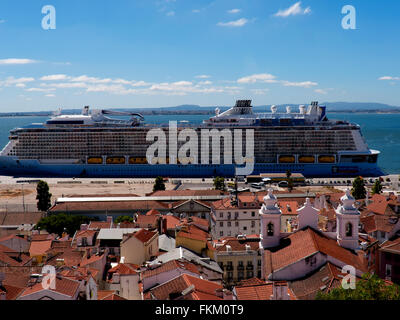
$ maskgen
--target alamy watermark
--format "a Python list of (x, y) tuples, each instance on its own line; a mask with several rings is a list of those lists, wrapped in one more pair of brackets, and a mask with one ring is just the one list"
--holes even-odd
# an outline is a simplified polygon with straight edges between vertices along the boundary
[(349, 265), (345, 265), (342, 269), (342, 273), (347, 275), (342, 278), (341, 284), (342, 288), (346, 290), (351, 289), (353, 290), (356, 289), (356, 270), (353, 266)]
[(56, 29), (56, 10), (54, 6), (50, 5), (46, 5), (42, 7), (42, 11), (40, 12), (45, 15), (42, 19), (42, 27), (44, 30), (48, 30), (52, 29), (52, 30)]
[[(160, 128), (152, 129), (147, 132), (146, 141), (155, 142), (147, 148), (146, 159), (149, 164), (180, 164), (184, 165), (191, 164), (199, 164), (206, 165), (210, 164), (210, 159), (212, 164), (221, 164), (221, 139), (223, 139), (223, 164), (231, 165), (236, 164), (235, 174), (240, 176), (252, 174), (254, 167), (254, 129), (224, 129), (220, 130), (216, 129), (203, 129), (199, 130), (200, 136), (196, 130), (188, 128), (183, 129), (178, 132), (177, 121), (170, 121), (168, 132), (168, 157), (167, 154), (167, 134)], [(245, 148), (243, 146), (243, 130), (245, 133)], [(178, 142), (183, 143), (178, 150)], [(210, 140), (211, 142), (211, 160), (210, 157)], [(199, 142), (201, 146), (199, 155)], [(243, 148), (246, 154), (243, 156)]]
[(342, 7), (342, 14), (346, 14), (345, 15), (342, 19), (342, 28), (346, 30), (351, 29), (353, 30), (356, 29), (356, 10), (354, 6), (350, 5), (346, 5)]

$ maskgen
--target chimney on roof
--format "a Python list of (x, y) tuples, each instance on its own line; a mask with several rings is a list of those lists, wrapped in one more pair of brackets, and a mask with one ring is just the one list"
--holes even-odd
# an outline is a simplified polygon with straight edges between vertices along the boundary
[(107, 216), (106, 220), (107, 219), (106, 221), (110, 223), (114, 222), (113, 221), (113, 217), (111, 216)]
[(86, 224), (81, 224), (80, 229), (82, 231), (88, 230), (88, 225)]
[(288, 291), (287, 283), (285, 282), (274, 282), (273, 285), (273, 294), (272, 294), (270, 299), (273, 300), (289, 300), (290, 298)]

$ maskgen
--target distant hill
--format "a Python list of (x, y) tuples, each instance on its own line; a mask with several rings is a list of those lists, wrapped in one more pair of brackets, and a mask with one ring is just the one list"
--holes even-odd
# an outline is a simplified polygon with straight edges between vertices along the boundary
[[(187, 105), (180, 105), (178, 106), (151, 108), (113, 108), (113, 110), (122, 111), (128, 111), (140, 113), (144, 115), (161, 114), (214, 114), (217, 107), (223, 112), (224, 111), (230, 108), (230, 106), (211, 106)], [(357, 102), (321, 102), (320, 105), (326, 105), (329, 113), (334, 112), (400, 112), (400, 107), (379, 103)], [(16, 112), (0, 113), (0, 116), (46, 116), (51, 115), (54, 111), (42, 111), (40, 112)], [(283, 104), (277, 105), (278, 109), (278, 112), (286, 112), (286, 105), (291, 107), (292, 112), (298, 111), (299, 104)], [(270, 105), (262, 105), (260, 106), (253, 106), (254, 112), (270, 112)], [(81, 113), (81, 109), (63, 109), (62, 114), (77, 114)], [(310, 103), (302, 103), (307, 106)]]

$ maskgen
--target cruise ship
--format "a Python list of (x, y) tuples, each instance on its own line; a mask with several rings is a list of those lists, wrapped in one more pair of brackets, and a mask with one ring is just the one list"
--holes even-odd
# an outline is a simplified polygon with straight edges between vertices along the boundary
[[(68, 115), (56, 114), (45, 122), (11, 130), (8, 143), (0, 153), (0, 174), (23, 177), (197, 177), (203, 178), (216, 176), (235, 177), (239, 165), (234, 161), (229, 161), (224, 155), (224, 137), (217, 142), (198, 139), (196, 146), (202, 159), (209, 154), (210, 161), (202, 162), (196, 157), (191, 157), (184, 163), (173, 157), (168, 156), (160, 157), (149, 158), (147, 151), (154, 141), (149, 141), (148, 134), (151, 129), (166, 132), (165, 149), (181, 147), (186, 141), (168, 139), (171, 129), (168, 124), (162, 125), (146, 124), (141, 114), (103, 110), (91, 110), (85, 106), (81, 115)], [(241, 129), (244, 137), (246, 131), (251, 130), (254, 138), (253, 165), (251, 174), (270, 173), (283, 173), (288, 170), (294, 173), (301, 173), (306, 177), (348, 177), (357, 176), (374, 177), (384, 175), (377, 163), (380, 151), (369, 149), (362, 135), (359, 125), (345, 121), (329, 120), (326, 113), (326, 107), (314, 102), (307, 106), (301, 104), (298, 110), (292, 111), (290, 107), (286, 107), (286, 112), (278, 112), (277, 106), (271, 106), (271, 110), (261, 113), (254, 113), (250, 100), (239, 100), (234, 107), (222, 113), (217, 107), (215, 115), (198, 125), (180, 122), (176, 125), (174, 135), (190, 128), (200, 135), (206, 129), (216, 132), (237, 131)], [(218, 150), (220, 162), (214, 161), (213, 151)], [(246, 138), (240, 143), (245, 151)]]

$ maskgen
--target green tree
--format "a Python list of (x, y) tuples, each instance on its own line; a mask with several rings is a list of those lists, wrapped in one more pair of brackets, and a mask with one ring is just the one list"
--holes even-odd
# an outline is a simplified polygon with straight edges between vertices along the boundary
[(345, 289), (341, 287), (333, 289), (330, 292), (326, 293), (319, 292), (316, 297), (317, 300), (400, 300), (400, 287), (395, 284), (390, 285), (386, 282), (377, 276), (367, 273), (363, 275), (361, 280), (356, 282), (356, 289)]
[(155, 180), (155, 182), (153, 188), (153, 192), (156, 191), (162, 191), (166, 189), (165, 187), (164, 180), (162, 177), (158, 176)]
[(115, 220), (114, 222), (116, 223), (127, 222), (133, 222), (133, 217), (132, 217), (125, 215), (123, 216), (118, 216)]
[(372, 194), (380, 194), (382, 190), (382, 185), (380, 180), (378, 179), (377, 179), (374, 184), (372, 188)]
[(57, 234), (61, 236), (65, 228), (65, 230), (70, 236), (74, 235), (75, 231), (80, 229), (81, 224), (87, 224), (91, 221), (96, 220), (95, 218), (91, 218), (84, 216), (69, 215), (63, 213), (55, 215), (51, 215), (40, 219), (35, 228), (41, 230), (45, 230), (49, 233), (53, 233)]
[(365, 184), (363, 178), (359, 176), (360, 177), (355, 178), (353, 182), (353, 187), (351, 191), (352, 194), (355, 199), (365, 199), (366, 195), (366, 191)]
[(222, 177), (215, 177), (213, 181), (214, 187), (215, 190), (219, 190), (224, 191), (226, 190), (225, 181), (226, 180)]
[(51, 206), (51, 199), (52, 195), (49, 191), (49, 187), (47, 183), (47, 182), (40, 180), (37, 185), (37, 197), (36, 195), (37, 203), (37, 207), (39, 211), (47, 211)]

